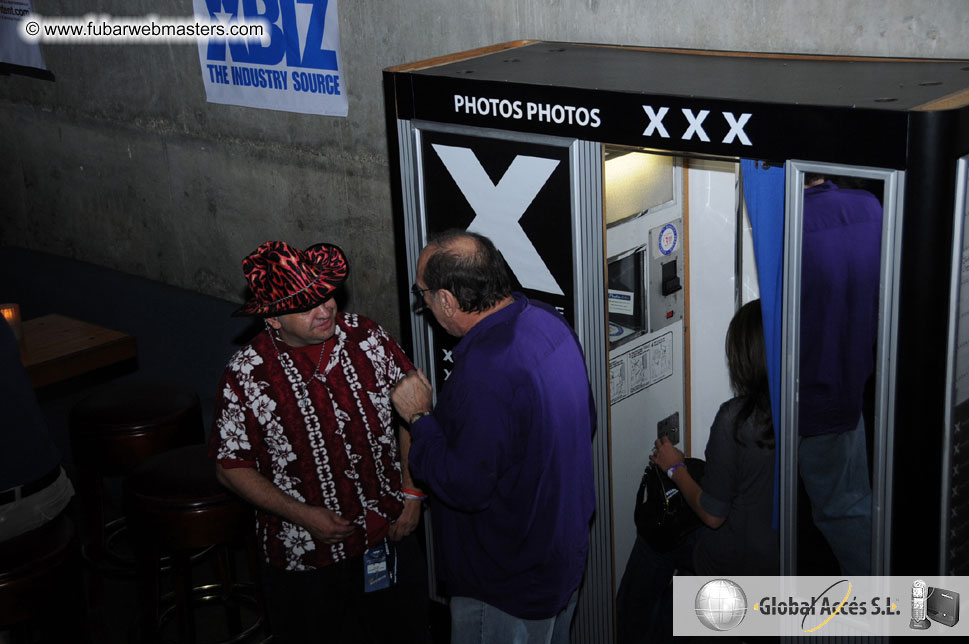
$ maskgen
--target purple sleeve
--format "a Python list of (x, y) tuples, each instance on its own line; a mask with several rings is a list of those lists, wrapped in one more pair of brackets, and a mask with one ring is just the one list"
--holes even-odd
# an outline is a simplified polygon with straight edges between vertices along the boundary
[(509, 401), (499, 399), (485, 383), (473, 384), (463, 390), (474, 395), (463, 395), (460, 400), (451, 400), (449, 406), (450, 416), (461, 420), (448, 425), (447, 437), (440, 422), (433, 413), (418, 420), (411, 429), (413, 439), (409, 459), (412, 470), (417, 477), (428, 483), (436, 496), (447, 505), (465, 511), (471, 512), (485, 508), (493, 496), (509, 431), (509, 422), (503, 411), (508, 408)]

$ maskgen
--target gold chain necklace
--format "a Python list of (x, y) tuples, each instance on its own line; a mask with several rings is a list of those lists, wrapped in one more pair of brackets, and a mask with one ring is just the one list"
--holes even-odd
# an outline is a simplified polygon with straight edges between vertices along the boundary
[[(308, 386), (315, 378), (319, 372), (321, 366), (323, 355), (325, 352), (325, 342), (320, 344), (320, 352), (318, 360), (314, 369), (308, 381), (304, 381), (298, 369), (295, 365), (295, 361), (293, 361), (293, 369), (299, 381), (298, 383), (302, 393), (300, 399), (308, 399)], [(267, 330), (271, 341), (277, 354), (277, 358), (280, 362), (281, 366), (285, 367), (282, 362), (281, 353), (276, 342), (276, 331), (266, 323)], [(287, 352), (290, 356), (292, 361), (292, 354)]]

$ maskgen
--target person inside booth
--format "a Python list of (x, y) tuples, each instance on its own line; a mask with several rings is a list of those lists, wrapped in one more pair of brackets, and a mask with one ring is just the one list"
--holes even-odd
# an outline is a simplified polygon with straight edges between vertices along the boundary
[(702, 524), (676, 543), (665, 544), (661, 550), (648, 544), (648, 535), (638, 534), (617, 594), (617, 631), (619, 644), (672, 641), (672, 578), (674, 574), (695, 574), (707, 576), (777, 575), (779, 571), (779, 535), (772, 527), (775, 441), (770, 402), (760, 299), (741, 306), (728, 327), (725, 344), (730, 381), (735, 397), (723, 403), (716, 416), (705, 451), (705, 464), (702, 482), (695, 480), (685, 463), (684, 454), (665, 437), (657, 439), (650, 461), (667, 475)]

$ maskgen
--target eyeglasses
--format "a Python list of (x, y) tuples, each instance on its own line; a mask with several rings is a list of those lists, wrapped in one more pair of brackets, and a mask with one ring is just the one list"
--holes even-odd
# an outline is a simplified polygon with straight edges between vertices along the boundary
[(414, 296), (421, 300), (422, 300), (425, 292), (431, 291), (436, 289), (424, 288), (420, 288), (415, 282), (412, 286), (411, 290)]

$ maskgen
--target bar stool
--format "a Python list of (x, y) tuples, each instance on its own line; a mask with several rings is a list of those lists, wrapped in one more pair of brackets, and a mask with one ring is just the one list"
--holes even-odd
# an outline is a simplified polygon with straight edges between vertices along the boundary
[(105, 487), (108, 477), (122, 477), (148, 457), (174, 447), (202, 442), (204, 438), (200, 401), (195, 392), (183, 386), (168, 383), (126, 382), (104, 386), (72, 407), (70, 418), (72, 449), (77, 470), (75, 480), (81, 514), (81, 530), (85, 557), (103, 572), (125, 573), (131, 571), (132, 561), (120, 553), (114, 542), (124, 528), (124, 518), (119, 517), (106, 524)]
[(74, 526), (68, 517), (63, 513), (44, 525), (0, 544), (0, 630), (10, 630), (14, 641), (33, 642), (38, 634), (42, 636), (42, 641), (89, 642), (85, 620), (83, 582), (79, 551)]
[[(177, 618), (180, 642), (194, 643), (197, 637), (194, 610), (197, 604), (218, 603), (224, 606), (227, 641), (240, 641), (262, 626), (264, 613), (258, 585), (258, 568), (252, 508), (217, 482), (214, 461), (208, 458), (205, 445), (192, 445), (171, 450), (150, 458), (138, 466), (124, 480), (125, 509), (136, 557), (142, 610), (141, 621), (142, 637), (146, 642), (156, 638), (173, 611)], [(193, 563), (200, 561), (192, 555), (208, 547), (217, 558), (217, 584), (194, 585), (192, 581)], [(243, 543), (252, 582), (243, 584), (236, 581), (230, 546)], [(174, 573), (174, 588), (172, 593), (163, 596), (160, 563), (164, 555), (170, 556)], [(249, 620), (242, 620), (242, 606), (250, 607)]]

